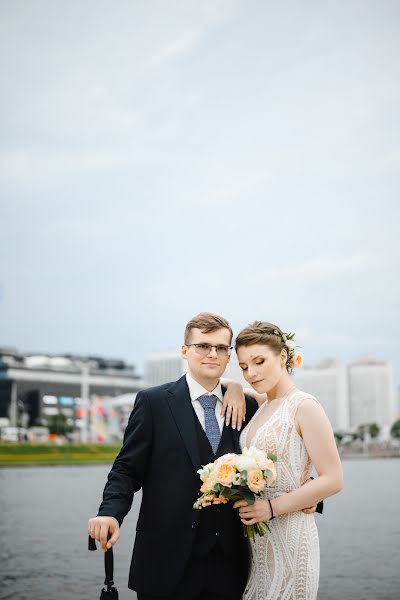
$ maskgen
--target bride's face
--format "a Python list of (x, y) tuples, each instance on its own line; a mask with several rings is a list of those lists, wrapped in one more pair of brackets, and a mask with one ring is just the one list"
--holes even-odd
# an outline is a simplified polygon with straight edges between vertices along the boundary
[(283, 373), (286, 369), (285, 364), (286, 357), (283, 351), (277, 354), (269, 346), (260, 344), (249, 346), (240, 346), (237, 350), (237, 355), (239, 364), (243, 372), (243, 375), (247, 382), (254, 388), (257, 393), (267, 393), (277, 385)]

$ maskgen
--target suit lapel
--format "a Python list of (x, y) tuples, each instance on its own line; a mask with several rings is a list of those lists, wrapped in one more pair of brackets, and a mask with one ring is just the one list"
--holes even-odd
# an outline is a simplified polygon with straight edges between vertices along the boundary
[(201, 465), (200, 457), (195, 426), (195, 417), (185, 376), (171, 385), (167, 390), (167, 399), (171, 412), (195, 470), (199, 469)]
[(238, 432), (232, 429), (230, 425), (224, 425), (223, 428), (220, 441), (217, 452), (214, 458), (218, 458), (224, 454), (231, 453), (240, 453), (238, 438)]

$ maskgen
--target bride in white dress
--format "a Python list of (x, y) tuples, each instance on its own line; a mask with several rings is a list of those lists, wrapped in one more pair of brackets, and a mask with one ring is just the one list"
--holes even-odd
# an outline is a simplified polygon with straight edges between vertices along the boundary
[[(255, 446), (277, 456), (277, 479), (253, 505), (248, 505), (244, 500), (236, 503), (242, 522), (247, 525), (270, 520), (270, 533), (264, 537), (257, 536), (250, 541), (251, 553), (251, 569), (243, 600), (314, 600), (317, 596), (319, 580), (319, 545), (318, 534), (312, 509), (307, 515), (303, 510), (336, 493), (342, 488), (342, 470), (331, 426), (320, 404), (313, 396), (297, 389), (289, 376), (299, 356), (295, 354), (294, 334), (286, 334), (272, 323), (256, 322), (240, 332), (236, 340), (236, 353), (245, 378), (255, 391), (254, 396), (260, 404), (258, 411), (243, 431), (240, 438), (241, 447)], [(310, 480), (313, 465), (318, 473), (318, 479)]]

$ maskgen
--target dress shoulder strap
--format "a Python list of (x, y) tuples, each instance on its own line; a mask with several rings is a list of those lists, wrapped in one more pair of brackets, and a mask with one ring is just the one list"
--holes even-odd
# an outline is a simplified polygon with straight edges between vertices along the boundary
[(295, 413), (300, 405), (305, 399), (309, 399), (313, 400), (319, 404), (321, 404), (316, 397), (309, 393), (298, 389), (294, 390), (289, 399), (290, 412), (293, 414)]

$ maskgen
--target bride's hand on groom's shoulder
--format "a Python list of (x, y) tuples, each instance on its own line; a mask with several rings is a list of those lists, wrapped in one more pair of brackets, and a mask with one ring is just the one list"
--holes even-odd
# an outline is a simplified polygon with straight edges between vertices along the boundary
[(246, 404), (245, 397), (242, 386), (239, 383), (230, 381), (227, 385), (227, 389), (224, 395), (223, 405), (221, 410), (221, 414), (225, 419), (225, 424), (227, 425), (231, 424), (231, 428), (240, 430), (246, 414)]

